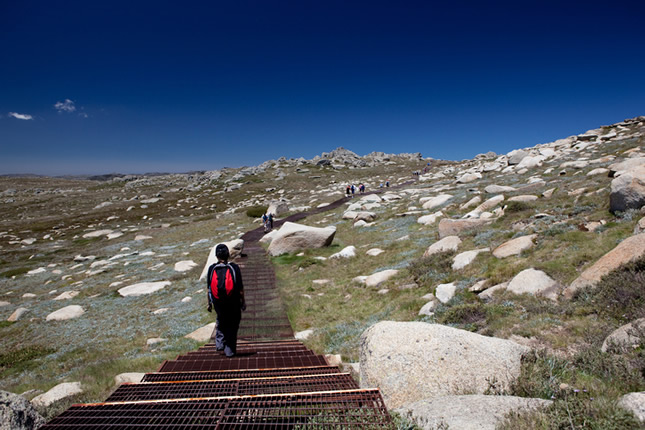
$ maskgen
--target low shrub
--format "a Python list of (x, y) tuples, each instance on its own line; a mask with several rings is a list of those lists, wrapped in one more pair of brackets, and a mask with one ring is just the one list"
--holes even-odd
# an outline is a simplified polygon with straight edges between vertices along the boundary
[(407, 266), (408, 270), (418, 284), (426, 283), (433, 284), (439, 282), (450, 282), (450, 277), (454, 275), (452, 269), (452, 260), (455, 254), (454, 252), (442, 252), (444, 253), (439, 253), (413, 261)]
[(265, 214), (268, 210), (268, 206), (253, 206), (248, 208), (247, 207), (246, 214), (247, 216), (253, 218), (258, 218)]
[(580, 290), (573, 299), (582, 305), (588, 306), (592, 312), (597, 313), (600, 317), (609, 318), (621, 322), (628, 322), (645, 317), (645, 256), (625, 264), (603, 277), (599, 283), (591, 289)]
[(14, 276), (21, 275), (27, 273), (30, 269), (26, 267), (23, 267), (19, 268), (13, 269), (0, 273), (0, 277), (10, 278)]
[(533, 206), (526, 202), (518, 201), (511, 201), (506, 204), (505, 212), (511, 213), (520, 212), (521, 212), (533, 209)]
[(33, 360), (53, 353), (56, 350), (46, 347), (37, 345), (33, 345), (24, 348), (16, 349), (0, 353), (0, 372), (16, 367), (23, 366)]

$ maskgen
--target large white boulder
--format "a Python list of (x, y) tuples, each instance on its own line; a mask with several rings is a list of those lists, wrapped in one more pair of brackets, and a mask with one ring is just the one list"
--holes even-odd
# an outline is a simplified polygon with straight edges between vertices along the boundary
[(180, 272), (184, 272), (189, 271), (198, 266), (194, 261), (190, 260), (183, 260), (185, 261), (180, 261), (176, 263), (175, 262), (174, 269), (175, 271)]
[(335, 258), (351, 258), (356, 256), (356, 250), (355, 246), (348, 246), (343, 249), (337, 253), (333, 254), (329, 257), (330, 259)]
[(230, 261), (237, 257), (241, 255), (244, 245), (244, 240), (240, 239), (236, 239), (231, 241), (225, 242), (221, 242), (212, 247), (208, 257), (205, 265), (200, 276), (199, 280), (204, 280), (207, 276), (209, 267), (213, 264), (217, 262), (217, 258), (215, 254), (216, 248), (220, 243), (225, 245), (228, 247), (230, 255)]
[(629, 209), (639, 209), (645, 205), (645, 164), (624, 172), (619, 176), (613, 179), (611, 183), (610, 204), (610, 211), (615, 212), (619, 211), (623, 212)]
[(128, 372), (126, 373), (122, 373), (115, 376), (114, 380), (116, 385), (118, 386), (124, 383), (136, 383), (141, 382), (146, 373), (134, 372)]
[(483, 248), (479, 249), (473, 250), (463, 252), (455, 256), (453, 259), (452, 270), (459, 270), (471, 264), (479, 254), (484, 252), (488, 252), (491, 250), (488, 248)]
[(557, 299), (558, 293), (558, 285), (556, 281), (551, 278), (545, 273), (539, 270), (530, 268), (522, 271), (515, 276), (509, 283), (506, 289), (516, 294), (522, 294), (526, 293), (534, 295), (541, 295), (553, 300)]
[(641, 318), (620, 327), (611, 333), (604, 341), (601, 348), (602, 352), (607, 352), (610, 348), (614, 348), (622, 352), (629, 352), (640, 346), (641, 342), (644, 340), (641, 335), (645, 333), (645, 318)]
[(508, 388), (511, 381), (519, 375), (521, 355), (530, 349), (510, 341), (481, 335), (441, 325), (418, 322), (398, 322), (384, 321), (376, 324), (365, 331), (361, 337), (360, 356), (360, 387), (379, 387), (389, 408), (394, 408), (423, 399), (458, 394), (465, 392), (483, 394), (489, 387), (489, 381), (495, 379), (502, 389)]
[(42, 407), (46, 407), (57, 401), (83, 392), (80, 382), (72, 382), (68, 383), (62, 383), (57, 385), (45, 393), (35, 397), (31, 401), (34, 406)]
[(90, 232), (83, 234), (83, 238), (94, 238), (102, 236), (106, 236), (114, 232), (112, 231), (114, 230), (105, 229), (103, 230), (99, 230)]
[(419, 202), (423, 203), (423, 208), (429, 210), (436, 208), (443, 205), (453, 198), (453, 196), (448, 194), (441, 194), (437, 196), (432, 198), (421, 198)]
[(645, 392), (632, 392), (634, 393), (629, 393), (623, 396), (618, 403), (618, 405), (632, 412), (642, 423), (645, 422)]
[(274, 217), (289, 212), (289, 207), (287, 202), (281, 200), (277, 201), (271, 201), (266, 212), (268, 214), (273, 214)]
[(118, 290), (119, 294), (124, 297), (131, 296), (138, 296), (143, 295), (150, 294), (162, 289), (171, 284), (171, 281), (160, 281), (156, 282), (147, 282), (139, 283), (124, 287)]
[(59, 320), (66, 320), (76, 318), (84, 314), (85, 312), (81, 306), (77, 305), (70, 305), (65, 307), (51, 313), (46, 317), (46, 321)]
[(442, 238), (449, 236), (459, 236), (463, 232), (481, 227), (491, 222), (490, 220), (482, 219), (458, 219), (458, 220), (443, 218), (439, 223), (438, 227), (439, 237)]
[(621, 265), (632, 260), (639, 258), (645, 254), (645, 233), (640, 233), (624, 240), (613, 249), (602, 257), (586, 270), (564, 290), (564, 296), (570, 299), (577, 290), (591, 286), (600, 280), (603, 276), (616, 269)]
[(435, 292), (435, 296), (440, 302), (444, 304), (448, 302), (453, 298), (456, 291), (456, 285), (453, 283), (446, 284), (440, 284), (436, 287)]
[(495, 430), (509, 412), (521, 412), (548, 406), (553, 402), (549, 400), (508, 396), (500, 396), (476, 394), (474, 395), (454, 395), (427, 399), (404, 405), (396, 411), (404, 416), (411, 414), (412, 419), (425, 429), (433, 429), (446, 427), (450, 429), (469, 430)]
[(0, 430), (28, 430), (37, 429), (45, 424), (45, 419), (39, 414), (31, 403), (24, 397), (20, 395), (0, 390)]
[(19, 307), (8, 317), (7, 321), (12, 322), (18, 321), (24, 314), (28, 312), (28, 309), (23, 307)]
[(425, 257), (433, 255), (437, 253), (455, 251), (457, 251), (458, 247), (462, 242), (458, 236), (447, 236), (431, 245), (428, 248), (423, 255)]
[(369, 287), (376, 286), (386, 281), (398, 273), (398, 270), (388, 269), (389, 270), (384, 270), (373, 274), (369, 276), (365, 279), (365, 284)]
[(536, 233), (531, 235), (523, 236), (508, 241), (504, 243), (499, 246), (493, 251), (493, 255), (498, 258), (504, 258), (515, 255), (519, 255), (521, 252), (534, 246), (534, 241), (537, 237)]
[(335, 227), (318, 228), (290, 222), (285, 222), (269, 245), (268, 253), (273, 256), (277, 256), (286, 253), (290, 253), (305, 249), (318, 248), (329, 246), (332, 242), (336, 231)]
[(432, 214), (422, 216), (417, 219), (417, 223), (425, 225), (431, 225), (435, 223), (440, 218), (444, 216), (443, 212), (439, 211)]
[(211, 339), (212, 334), (216, 327), (216, 323), (214, 322), (195, 330), (183, 337), (191, 339), (201, 342), (205, 342)]

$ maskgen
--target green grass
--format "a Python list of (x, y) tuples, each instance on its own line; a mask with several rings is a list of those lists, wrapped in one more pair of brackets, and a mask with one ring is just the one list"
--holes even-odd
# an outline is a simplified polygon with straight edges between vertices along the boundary
[(13, 269), (5, 271), (1, 273), (0, 272), (0, 277), (9, 278), (20, 275), (24, 274), (31, 270), (29, 267), (21, 267), (19, 268)]
[(26, 347), (15, 349), (0, 353), (0, 375), (2, 375), (9, 370), (15, 372), (19, 372), (28, 369), (34, 365), (33, 360), (39, 359), (55, 352), (53, 348), (36, 345), (32, 345)]

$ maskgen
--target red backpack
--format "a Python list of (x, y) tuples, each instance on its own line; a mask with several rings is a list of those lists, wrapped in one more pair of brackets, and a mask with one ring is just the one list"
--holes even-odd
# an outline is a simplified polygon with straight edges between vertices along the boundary
[(214, 299), (226, 299), (232, 296), (233, 294), (235, 283), (235, 272), (230, 264), (218, 263), (211, 268), (210, 293)]

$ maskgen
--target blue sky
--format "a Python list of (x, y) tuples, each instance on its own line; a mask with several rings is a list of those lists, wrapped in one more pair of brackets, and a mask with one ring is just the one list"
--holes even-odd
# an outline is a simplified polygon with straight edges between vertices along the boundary
[(554, 140), (645, 113), (645, 2), (489, 1), (434, 2), (430, 1), (237, 1), (227, 1), (0, 2), (0, 174), (15, 173), (59, 174), (173, 172), (253, 165), (282, 156), (309, 158), (342, 145), (361, 155), (371, 152), (420, 152), (427, 157), (462, 160), (490, 150), (500, 153)]

